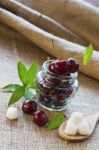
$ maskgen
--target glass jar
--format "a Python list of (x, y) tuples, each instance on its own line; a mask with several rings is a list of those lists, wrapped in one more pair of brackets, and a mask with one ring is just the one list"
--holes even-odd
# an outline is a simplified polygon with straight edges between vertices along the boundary
[(65, 110), (68, 103), (71, 98), (73, 98), (77, 91), (78, 87), (78, 82), (77, 78), (78, 74), (76, 71), (76, 73), (72, 73), (68, 76), (64, 75), (58, 75), (49, 71), (48, 66), (49, 68), (49, 64), (54, 60), (48, 60), (50, 61), (45, 61), (42, 67), (42, 70), (38, 73), (37, 78), (37, 100), (39, 105), (49, 110), (56, 111), (60, 111)]

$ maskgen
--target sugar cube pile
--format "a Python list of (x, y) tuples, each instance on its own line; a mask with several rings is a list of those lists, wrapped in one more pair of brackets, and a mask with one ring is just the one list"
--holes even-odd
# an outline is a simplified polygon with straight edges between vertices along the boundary
[(73, 136), (77, 134), (77, 133), (81, 135), (89, 135), (91, 132), (90, 126), (89, 125), (87, 119), (85, 119), (82, 113), (78, 112), (73, 112), (75, 113), (72, 113), (70, 118), (68, 120), (66, 125), (65, 130), (64, 132), (68, 135), (72, 135)]

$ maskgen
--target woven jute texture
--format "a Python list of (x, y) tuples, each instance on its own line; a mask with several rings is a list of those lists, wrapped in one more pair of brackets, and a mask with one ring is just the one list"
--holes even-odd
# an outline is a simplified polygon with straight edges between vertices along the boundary
[[(49, 131), (48, 132), (46, 128), (40, 128), (33, 124), (33, 118), (23, 114), (21, 109), (22, 101), (21, 101), (16, 104), (19, 110), (19, 117), (18, 121), (11, 121), (7, 120), (5, 116), (7, 108), (7, 104), (10, 96), (12, 94), (0, 91), (0, 150), (98, 150), (99, 148), (99, 125), (97, 124), (95, 131), (91, 137), (87, 140), (83, 142), (79, 143), (70, 143), (60, 138), (58, 134), (58, 130)], [(38, 59), (39, 63), (40, 67), (41, 66), (43, 62), (49, 55), (23, 37), (18, 33), (11, 29), (0, 23), (0, 85), (1, 87), (9, 83), (17, 83), (19, 82), (17, 74), (17, 70), (16, 65), (17, 61), (21, 59), (23, 61), (27, 64), (27, 66), (31, 64), (32, 61)], [(71, 102), (68, 106), (66, 112), (67, 116), (71, 114), (74, 111), (80, 111), (84, 113), (85, 115), (89, 114), (93, 114), (97, 112), (99, 112), (99, 81), (90, 78), (80, 73), (79, 78), (79, 89), (76, 96)], [(25, 2), (29, 4), (29, 3), (24, 0)]]
[[(98, 47), (99, 43), (98, 39), (99, 35), (99, 10), (97, 7), (93, 6), (82, 0), (81, 1), (77, 0), (65, 0), (67, 1), (62, 0), (47, 0), (47, 4), (44, 0), (40, 0), (38, 4), (37, 1), (33, 0), (28, 2), (33, 5), (34, 9), (36, 9), (42, 11), (41, 13), (30, 8), (14, 0), (4, 0), (6, 1), (1, 0), (0, 3), (0, 22), (1, 22), (17, 31), (21, 34), (23, 35), (36, 45), (50, 54), (58, 58), (65, 59), (69, 57), (76, 57), (76, 55), (79, 61), (80, 67), (80, 71), (83, 73), (96, 79), (99, 79), (99, 51), (98, 53), (99, 48)], [(86, 43), (88, 46), (91, 41), (94, 46), (94, 50), (97, 47), (97, 49), (93, 51), (93, 55), (89, 64), (85, 66), (82, 62), (83, 52), (86, 48)], [(72, 42), (72, 40), (76, 38), (77, 43), (82, 42), (80, 43), (84, 43), (82, 45)], [(65, 34), (66, 39), (60, 38), (60, 36), (64, 37)], [(82, 36), (85, 41), (82, 41)], [(57, 5), (55, 5), (56, 1), (57, 1)], [(54, 4), (56, 7), (53, 8)], [(53, 18), (49, 18), (49, 16), (51, 17)], [(43, 15), (46, 14), (47, 16)], [(65, 1), (65, 6), (64, 4)], [(57, 21), (54, 20), (56, 19)], [(57, 35), (59, 36), (54, 36)]]

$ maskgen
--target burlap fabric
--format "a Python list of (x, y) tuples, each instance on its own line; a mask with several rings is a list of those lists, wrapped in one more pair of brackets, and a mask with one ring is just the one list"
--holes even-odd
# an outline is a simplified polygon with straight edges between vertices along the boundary
[[(58, 135), (58, 131), (57, 130), (51, 131), (47, 131), (47, 129), (45, 128), (40, 128), (34, 125), (32, 121), (32, 117), (27, 116), (22, 113), (21, 108), (22, 101), (18, 102), (16, 105), (18, 106), (19, 112), (19, 120), (17, 121), (13, 121), (11, 122), (7, 120), (5, 116), (7, 108), (7, 103), (10, 96), (10, 93), (4, 93), (0, 90), (0, 103), (1, 101), (0, 108), (0, 150), (54, 150), (98, 150), (99, 148), (99, 126), (98, 124), (94, 133), (91, 138), (83, 142), (79, 143), (70, 143), (61, 139)], [(5, 25), (0, 23), (0, 77), (0, 85), (2, 86), (9, 83), (18, 83), (16, 64), (19, 59), (23, 60), (27, 65), (27, 66), (31, 63), (33, 59), (38, 59), (40, 66), (43, 62), (49, 55), (33, 44), (18, 33), (10, 28), (6, 27)], [(75, 98), (72, 100), (67, 109), (66, 112), (67, 115), (74, 111), (81, 111), (85, 114), (92, 114), (96, 112), (99, 112), (99, 81), (90, 78), (84, 75), (80, 74), (79, 77), (79, 89), (77, 94)], [(22, 3), (25, 2), (26, 5), (31, 5), (32, 8), (33, 6), (32, 0), (26, 1), (22, 1), (20, 0)]]
[[(14, 0), (4, 0), (6, 1), (1, 0), (0, 3), (0, 21), (14, 29), (23, 35), (35, 44), (50, 54), (56, 57), (61, 58), (73, 57), (78, 56), (78, 58), (80, 65), (80, 71), (85, 74), (95, 78), (99, 80), (99, 51), (98, 53), (99, 47), (98, 37), (99, 33), (99, 9), (87, 3), (82, 0), (81, 1), (77, 0), (66, 0), (65, 2), (62, 0), (58, 0), (57, 3), (55, 1), (51, 0), (47, 1), (47, 3), (43, 0), (38, 3), (38, 2), (34, 0), (33, 3), (34, 9), (39, 9), (42, 13), (41, 13), (23, 5)], [(94, 48), (98, 48), (94, 51), (93, 56), (90, 63), (86, 66), (85, 67), (82, 63), (82, 57), (83, 53), (80, 53), (85, 50), (85, 46), (89, 44), (91, 42), (92, 42), (94, 46)], [(51, 16), (52, 13), (52, 18), (48, 18), (51, 17)], [(41, 10), (43, 7), (42, 12)], [(56, 6), (55, 3), (57, 4)], [(78, 44), (80, 43), (81, 45)]]

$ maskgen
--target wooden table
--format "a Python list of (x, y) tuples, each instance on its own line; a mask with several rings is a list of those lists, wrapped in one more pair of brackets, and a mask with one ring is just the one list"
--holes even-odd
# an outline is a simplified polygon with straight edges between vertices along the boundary
[[(70, 143), (61, 139), (58, 135), (58, 131), (57, 130), (49, 131), (48, 132), (46, 128), (40, 128), (33, 124), (32, 119), (32, 117), (27, 116), (22, 113), (21, 109), (22, 101), (20, 101), (16, 104), (19, 110), (19, 117), (18, 121), (8, 121), (5, 116), (7, 108), (7, 104), (10, 96), (10, 93), (4, 93), (0, 90), (0, 150), (98, 150), (99, 148), (99, 125), (97, 125), (97, 127), (92, 137), (89, 139), (83, 142), (79, 143)], [(17, 83), (19, 82), (17, 72), (16, 63), (21, 59), (25, 64), (26, 62), (27, 66), (31, 64), (32, 60), (38, 60), (40, 65), (44, 62), (48, 56), (49, 55), (40, 49), (16, 32), (5, 26), (0, 23), (0, 85), (1, 87), (9, 83)], [(67, 115), (74, 111), (80, 111), (84, 113), (85, 115), (88, 114), (92, 114), (96, 112), (99, 112), (99, 81), (90, 78), (84, 75), (80, 74), (79, 77), (79, 88), (78, 92), (76, 96), (71, 102), (68, 107), (66, 111)]]

